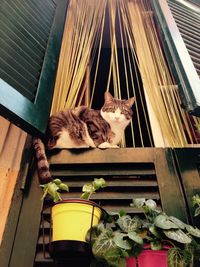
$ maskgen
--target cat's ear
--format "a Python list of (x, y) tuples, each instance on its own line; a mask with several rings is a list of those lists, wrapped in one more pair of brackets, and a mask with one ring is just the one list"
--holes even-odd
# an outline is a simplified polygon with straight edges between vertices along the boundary
[(128, 107), (132, 107), (135, 101), (135, 97), (132, 97), (130, 98), (125, 102), (130, 106)]
[(104, 94), (104, 98), (105, 102), (109, 102), (113, 100), (113, 97), (107, 90)]

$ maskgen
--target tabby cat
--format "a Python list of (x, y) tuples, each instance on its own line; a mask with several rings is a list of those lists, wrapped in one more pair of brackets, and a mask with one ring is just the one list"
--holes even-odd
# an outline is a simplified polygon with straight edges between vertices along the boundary
[(117, 148), (126, 127), (130, 123), (132, 116), (132, 106), (136, 98), (132, 97), (127, 100), (120, 100), (113, 98), (109, 92), (106, 92), (104, 98), (105, 102), (101, 110), (96, 110), (83, 106), (73, 109), (68, 109), (51, 116), (48, 123), (48, 126), (44, 143), (38, 138), (34, 139), (33, 143), (36, 154), (39, 178), (41, 183), (45, 183), (52, 180), (51, 175), (49, 171), (49, 167), (45, 152), (45, 148), (50, 149), (58, 148), (61, 149), (80, 148), (97, 147), (102, 149), (109, 148)]

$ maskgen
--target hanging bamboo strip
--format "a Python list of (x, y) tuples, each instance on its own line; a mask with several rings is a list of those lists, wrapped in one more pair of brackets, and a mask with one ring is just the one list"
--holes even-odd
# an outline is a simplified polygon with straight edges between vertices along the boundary
[[(74, 107), (78, 101), (77, 98), (82, 87), (82, 83), (86, 74), (86, 70), (91, 58), (91, 52), (97, 36), (100, 31), (103, 19), (105, 15), (106, 0), (99, 1), (97, 0), (92, 1), (82, 0), (70, 0), (65, 26), (61, 51), (59, 62), (52, 106), (52, 113), (53, 113), (67, 107)], [(82, 89), (86, 90), (86, 87)]]
[(105, 15), (106, 9), (105, 7), (104, 12), (102, 19), (102, 23), (100, 36), (100, 40), (98, 48), (97, 62), (96, 67), (94, 79), (92, 90), (90, 102), (90, 106), (89, 104), (90, 108), (92, 105), (92, 103), (94, 95), (95, 88), (96, 82), (99, 66), (99, 62), (101, 53), (102, 43), (103, 37), (103, 33), (105, 21)]
[[(149, 1), (133, 1), (128, 3), (128, 7), (132, 34), (133, 34), (136, 48), (136, 52), (138, 59), (138, 65), (140, 69), (145, 90), (149, 98), (157, 118), (160, 124), (160, 127), (166, 140), (166, 144), (170, 146), (184, 146), (187, 144), (187, 140), (183, 126), (183, 121), (186, 126), (188, 124), (186, 116), (180, 113), (180, 103), (178, 103), (174, 92), (174, 85), (167, 67), (165, 61), (157, 36), (155, 27), (150, 10)], [(134, 47), (133, 43), (132, 47)]]

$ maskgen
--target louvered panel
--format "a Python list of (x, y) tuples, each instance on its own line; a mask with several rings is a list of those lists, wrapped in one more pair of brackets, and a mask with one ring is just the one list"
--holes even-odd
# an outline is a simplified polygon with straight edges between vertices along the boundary
[[(173, 214), (173, 208), (170, 202), (175, 199), (181, 204), (182, 200), (182, 196), (179, 187), (179, 182), (177, 182), (177, 177), (173, 168), (173, 163), (170, 151), (161, 149), (154, 149), (150, 148), (140, 149), (135, 149), (127, 148), (117, 150), (113, 149), (103, 150), (96, 149), (80, 150), (63, 150), (58, 152), (51, 153), (49, 160), (51, 172), (54, 178), (59, 178), (70, 187), (70, 192), (62, 194), (63, 198), (76, 198), (80, 196), (82, 187), (85, 183), (90, 182), (95, 178), (103, 177), (107, 183), (107, 187), (92, 195), (91, 199), (100, 205), (109, 212), (117, 212), (123, 210), (130, 214), (141, 214), (141, 210), (130, 207), (131, 199), (140, 197), (153, 199), (157, 202), (159, 210), (163, 209)], [(44, 203), (36, 250), (35, 262), (34, 267), (50, 266), (54, 266), (49, 254), (50, 230), (50, 215), (52, 202), (50, 198), (46, 198)], [(184, 209), (180, 208), (175, 214), (185, 212), (185, 206)]]
[[(161, 210), (161, 203), (156, 174), (154, 163), (154, 157), (152, 153), (148, 155), (136, 149), (135, 151), (138, 151), (137, 161), (143, 158), (143, 162), (123, 162), (125, 159), (121, 157), (123, 151), (122, 149), (116, 158), (113, 157), (112, 162), (105, 163), (103, 156), (99, 160), (99, 153), (103, 155), (109, 155), (109, 150), (108, 153), (99, 150), (93, 151), (87, 151), (88, 154), (92, 153), (95, 164), (91, 164), (91, 157), (86, 156), (82, 158), (83, 155), (73, 156), (70, 157), (68, 151), (62, 151), (65, 155), (65, 157), (58, 155), (52, 157), (51, 160), (51, 172), (54, 178), (59, 178), (69, 186), (71, 192), (62, 194), (63, 198), (77, 198), (80, 196), (82, 187), (86, 182), (91, 182), (95, 176), (97, 178), (103, 177), (107, 183), (107, 187), (92, 195), (91, 199), (100, 205), (109, 212), (117, 212), (123, 210), (130, 214), (138, 214), (142, 211), (130, 207), (133, 198), (141, 197), (155, 199)], [(50, 207), (52, 204), (51, 200), (47, 198), (44, 204), (44, 210), (42, 216), (43, 219), (40, 227), (35, 262), (35, 266), (48, 266), (54, 266), (48, 251), (49, 247)], [(134, 153), (130, 153), (129, 160), (126, 153), (126, 161), (131, 161), (133, 160)], [(69, 160), (76, 160), (80, 163), (70, 163)], [(118, 157), (121, 158), (122, 163), (118, 162)], [(58, 159), (62, 159), (63, 163), (59, 163)], [(125, 152), (130, 151), (128, 148)], [(110, 152), (113, 156), (113, 151)]]
[[(186, 7), (179, 2), (178, 3), (174, 1), (170, 0), (168, 0), (168, 3), (174, 18), (180, 31), (182, 37), (185, 43), (192, 60), (195, 68), (200, 78), (200, 12), (199, 14), (191, 10), (187, 7)], [(193, 49), (195, 53), (195, 57), (193, 51)]]
[(33, 102), (36, 96), (38, 83), (47, 45), (49, 35), (56, 7), (53, 0), (40, 1), (34, 0), (29, 1), (19, 0), (14, 1), (1, 1), (0, 16), (0, 77), (19, 92)]

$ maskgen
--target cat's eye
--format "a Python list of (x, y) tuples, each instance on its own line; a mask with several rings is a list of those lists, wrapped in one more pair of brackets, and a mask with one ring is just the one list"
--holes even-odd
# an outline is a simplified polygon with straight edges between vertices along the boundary
[(106, 112), (110, 112), (114, 113), (115, 111), (116, 110), (112, 107), (107, 108), (105, 110)]
[(122, 109), (122, 114), (127, 115), (130, 113), (125, 109)]

